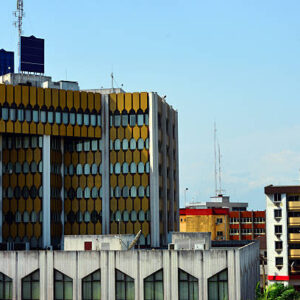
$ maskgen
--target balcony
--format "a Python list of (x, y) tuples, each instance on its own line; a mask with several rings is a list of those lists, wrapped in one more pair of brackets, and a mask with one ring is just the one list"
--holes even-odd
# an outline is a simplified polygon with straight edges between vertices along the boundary
[(289, 201), (288, 204), (288, 210), (293, 211), (300, 211), (300, 201)]
[(300, 259), (300, 249), (290, 249), (289, 252), (289, 257), (293, 259)]
[(300, 226), (300, 217), (290, 217), (289, 220), (289, 225), (292, 226)]
[(290, 233), (289, 236), (289, 242), (296, 243), (300, 243), (300, 233)]

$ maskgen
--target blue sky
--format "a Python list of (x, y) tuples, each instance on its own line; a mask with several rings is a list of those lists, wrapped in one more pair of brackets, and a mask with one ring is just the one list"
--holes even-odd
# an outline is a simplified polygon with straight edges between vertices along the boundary
[[(300, 36), (299, 1), (259, 0), (228, 1), (138, 0), (85, 1), (69, 0), (25, 0), (24, 35), (35, 35), (46, 39), (46, 73), (52, 76), (54, 80), (66, 79), (79, 81), (81, 88), (110, 87), (110, 72), (114, 72), (118, 84), (124, 84), (125, 91), (156, 91), (162, 95), (167, 95), (167, 102), (179, 111), (180, 185), (182, 200), (184, 188), (188, 186), (187, 201), (207, 201), (214, 192), (213, 124), (216, 120), (222, 155), (223, 186), (233, 201), (248, 201), (250, 209), (265, 209), (264, 186), (270, 184), (299, 184), (300, 172), (300, 98)], [(12, 25), (16, 1), (2, 1), (0, 12), (0, 48), (16, 51), (17, 31)]]

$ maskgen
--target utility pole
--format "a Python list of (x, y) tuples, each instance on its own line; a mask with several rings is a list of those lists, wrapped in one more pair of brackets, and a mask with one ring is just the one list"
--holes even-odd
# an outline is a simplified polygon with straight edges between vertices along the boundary
[(21, 71), (21, 38), (23, 31), (22, 32), (23, 20), (24, 15), (25, 17), (24, 10), (23, 0), (17, 0), (17, 9), (18, 10), (14, 11), (14, 16), (16, 17), (16, 21), (14, 23), (15, 26), (18, 30), (18, 49), (19, 67), (19, 74)]

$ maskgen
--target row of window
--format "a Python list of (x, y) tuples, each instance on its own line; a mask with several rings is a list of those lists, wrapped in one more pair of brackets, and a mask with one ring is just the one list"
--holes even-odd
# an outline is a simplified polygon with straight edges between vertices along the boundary
[(80, 110), (76, 112), (74, 108), (69, 111), (66, 107), (63, 111), (59, 108), (55, 110), (51, 107), (48, 111), (46, 107), (44, 107), (40, 110), (38, 106), (33, 107), (33, 109), (30, 105), (25, 108), (22, 106), (17, 107), (13, 107), (3, 106), (1, 111), (2, 115), (2, 119), (5, 121), (18, 121), (23, 122), (23, 121), (39, 123), (39, 122), (53, 124), (55, 123), (59, 125), (61, 124), (68, 125), (77, 125), (94, 126), (101, 126), (101, 113), (94, 110), (91, 113), (88, 109), (84, 112)]
[(43, 187), (41, 186), (37, 188), (36, 186), (31, 186), (29, 189), (26, 185), (22, 188), (18, 186), (17, 186), (14, 188), (13, 189), (10, 185), (7, 189), (3, 188), (2, 193), (3, 198), (13, 199), (11, 198), (20, 199), (21, 197), (21, 195), (24, 199), (28, 199), (30, 197), (31, 199), (35, 199), (37, 197), (42, 198), (43, 196)]
[(129, 165), (126, 161), (122, 164), (118, 162), (113, 165), (111, 162), (110, 167), (110, 174), (114, 174), (118, 175), (122, 173), (122, 174), (126, 174), (130, 173), (131, 174), (135, 174), (137, 173), (142, 174), (146, 172), (148, 175), (150, 172), (150, 162), (146, 162), (145, 165), (143, 162), (139, 162), (137, 165), (135, 162), (131, 162)]
[(128, 149), (130, 150), (134, 150), (138, 149), (139, 150), (143, 150), (145, 147), (148, 151), (149, 147), (149, 138), (146, 138), (145, 141), (141, 138), (140, 137), (137, 141), (133, 138), (129, 140), (125, 138), (121, 141), (120, 139), (113, 140), (110, 140), (110, 150), (113, 150), (117, 151), (122, 150), (127, 151)]
[(2, 146), (3, 150), (8, 149), (14, 149), (12, 148), (19, 149), (26, 149), (31, 148), (33, 149), (38, 147), (41, 148), (43, 147), (43, 136), (37, 136), (31, 135), (33, 136), (3, 136), (2, 142)]
[[(252, 233), (253, 232), (255, 234), (265, 233), (265, 229), (261, 228), (254, 228), (252, 232), (252, 229), (241, 229), (241, 233), (244, 234)], [(232, 228), (234, 229), (230, 229), (230, 234), (239, 234), (240, 232), (240, 230), (238, 229)]]
[(110, 127), (126, 127), (129, 125), (130, 127), (134, 127), (136, 125), (141, 126), (145, 125), (144, 124), (148, 126), (149, 124), (149, 115), (148, 113), (144, 114), (142, 110), (138, 110), (137, 115), (134, 110), (130, 110), (129, 115), (125, 109), (121, 114), (117, 109), (112, 115), (110, 112)]
[(265, 218), (263, 217), (255, 217), (254, 219), (247, 217), (249, 218), (230, 218), (230, 222), (231, 224), (236, 223), (253, 223), (251, 222), (258, 223), (265, 223)]
[[(66, 152), (80, 152), (84, 151), (87, 152), (91, 150), (92, 151), (103, 150), (103, 141), (102, 139), (90, 140), (91, 139), (80, 140), (72, 138), (73, 139), (66, 139), (65, 142), (64, 147)], [(60, 150), (61, 149), (60, 147), (56, 150)]]
[(28, 174), (29, 172), (34, 173), (38, 172), (42, 173), (43, 169), (42, 161), (41, 161), (38, 163), (34, 161), (33, 160), (30, 164), (26, 161), (22, 164), (18, 162), (17, 161), (14, 165), (12, 162), (8, 162), (7, 164), (2, 163), (2, 168), (3, 174), (12, 174), (14, 173), (19, 174), (21, 173)]
[(9, 224), (11, 224), (14, 222), (18, 224), (19, 223), (25, 223), (25, 224), (30, 222), (33, 223), (42, 222), (43, 217), (42, 212), (38, 212), (32, 211), (31, 213), (25, 210), (23, 213), (22, 213), (18, 211), (14, 214), (10, 211), (5, 214), (4, 213), (5, 222)]
[(118, 210), (115, 213), (111, 212), (111, 221), (122, 222), (126, 222), (130, 221), (132, 222), (141, 221), (139, 222), (150, 221), (151, 219), (151, 215), (149, 210), (146, 212), (145, 213), (142, 209), (138, 212), (137, 213), (134, 209), (130, 212), (129, 213), (126, 209), (122, 212)]
[(94, 163), (95, 164), (89, 165), (91, 164), (83, 164), (85, 165), (78, 164), (75, 166), (71, 164), (68, 166), (64, 166), (64, 175), (69, 175), (71, 176), (76, 175), (80, 176), (81, 175), (90, 175), (90, 174), (94, 175), (101, 174), (103, 173), (103, 169), (102, 164), (98, 165)]
[[(178, 269), (178, 291), (180, 300), (195, 300), (199, 299), (199, 286), (198, 279), (185, 271)], [(152, 274), (144, 279), (144, 300), (164, 300), (164, 286), (163, 269)], [(135, 283), (133, 278), (126, 274), (116, 269), (115, 272), (115, 290), (116, 300), (135, 300)], [(208, 279), (208, 300), (224, 299), (228, 299), (228, 272), (225, 270)], [(101, 300), (101, 273), (100, 269), (92, 273), (82, 279), (82, 300)], [(54, 300), (73, 300), (73, 279), (57, 270), (54, 270)], [(36, 300), (40, 299), (40, 271), (37, 270), (22, 279), (22, 300)], [(12, 279), (0, 272), (0, 299), (4, 299), (8, 300), (12, 299)]]
[(116, 186), (115, 188), (111, 187), (110, 196), (112, 199), (113, 197), (118, 198), (122, 197), (125, 198), (129, 198), (127, 197), (135, 198), (137, 197), (142, 198), (146, 196), (148, 199), (150, 196), (150, 186), (147, 186), (146, 188), (143, 186), (135, 187), (137, 186), (132, 186), (130, 187), (126, 186), (122, 187)]

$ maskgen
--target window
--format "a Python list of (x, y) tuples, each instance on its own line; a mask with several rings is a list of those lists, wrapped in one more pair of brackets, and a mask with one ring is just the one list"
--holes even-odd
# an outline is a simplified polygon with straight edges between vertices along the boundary
[(33, 120), (36, 124), (37, 123), (39, 122), (39, 109), (38, 111), (39, 107), (37, 106), (36, 105), (33, 111), (32, 110)]
[(217, 225), (220, 224), (224, 223), (223, 222), (223, 219), (221, 218), (217, 218), (216, 223), (217, 221)]
[(74, 108), (72, 108), (70, 114), (69, 119), (70, 117), (70, 124), (74, 126), (76, 122), (76, 117)]
[(26, 110), (25, 111), (25, 119), (27, 122), (31, 122), (32, 120), (32, 116), (31, 111), (32, 113), (32, 108), (31, 106), (27, 106)]
[(132, 138), (130, 141), (130, 150), (135, 150), (136, 148), (136, 140)]
[(14, 106), (10, 108), (10, 120), (12, 121), (16, 121), (16, 107)]
[(275, 250), (282, 250), (283, 244), (283, 242), (281, 241), (275, 241)]
[(275, 234), (282, 234), (282, 225), (275, 225)]
[(82, 113), (80, 112), (78, 112), (76, 118), (77, 116), (77, 123), (80, 127), (82, 124), (83, 120)]
[(27, 276), (22, 279), (22, 300), (35, 300), (40, 299), (40, 286), (39, 281), (40, 275), (39, 270), (34, 271), (34, 272)]
[(99, 269), (86, 277), (82, 279), (82, 299), (85, 300), (100, 300), (101, 298), (101, 273)]
[(68, 125), (69, 121), (69, 114), (67, 109), (66, 108), (63, 112), (63, 123), (64, 125)]
[(157, 272), (151, 275), (144, 279), (144, 299), (147, 300), (163, 300), (164, 296), (163, 289), (163, 271), (162, 269)]
[(137, 145), (138, 150), (143, 150), (144, 148), (144, 141), (141, 137), (140, 139), (139, 137)]
[(90, 115), (91, 126), (95, 127), (97, 123), (97, 118), (95, 113), (94, 113)]
[(129, 120), (129, 124), (132, 128), (133, 127), (136, 125), (136, 116), (134, 110), (132, 110), (130, 111)]
[(208, 299), (211, 300), (219, 300), (228, 299), (228, 273), (227, 269), (226, 269), (208, 279)]
[(282, 210), (280, 209), (275, 209), (274, 212), (274, 218), (281, 218), (282, 216)]
[(44, 124), (47, 122), (46, 109), (44, 106), (41, 111), (41, 122)]
[(25, 107), (21, 106), (18, 108), (17, 115), (17, 119), (21, 122), (25, 121), (24, 120), (24, 108)]
[(126, 111), (124, 110), (122, 113), (122, 125), (123, 127), (127, 127), (128, 123), (128, 115)]
[(135, 295), (134, 290), (134, 279), (118, 270), (116, 270), (116, 275), (115, 273), (116, 281), (116, 300), (134, 300)]
[(144, 166), (143, 162), (139, 162), (138, 165), (138, 172), (139, 174), (143, 174), (144, 172)]
[(179, 285), (178, 283), (179, 293), (179, 300), (198, 300), (198, 279), (193, 276), (180, 269), (179, 269), (178, 273)]
[(119, 151), (121, 147), (121, 143), (119, 139), (116, 139), (114, 142), (114, 149), (117, 151)]
[(56, 111), (55, 114), (55, 121), (59, 126), (61, 123), (61, 111)]
[(127, 149), (128, 151), (128, 140), (127, 139), (123, 139), (122, 144), (122, 149), (126, 151)]
[(219, 237), (223, 237), (223, 231), (217, 231), (217, 236)]
[(116, 111), (114, 115), (114, 126), (116, 127), (120, 127), (121, 123), (121, 119), (120, 112), (118, 111)]
[(281, 194), (274, 194), (274, 202), (281, 202)]
[(275, 260), (276, 258), (275, 262), (276, 260), (276, 266), (278, 267), (282, 267), (283, 265), (283, 257), (276, 257)]
[(2, 106), (2, 117), (4, 121), (7, 121), (9, 117), (9, 111), (8, 107), (4, 106), (3, 108)]
[(84, 120), (84, 124), (85, 126), (89, 126), (89, 122), (90, 124), (89, 120), (90, 122), (89, 117), (89, 112), (90, 111), (86, 110), (83, 116)]
[(0, 272), (0, 299), (7, 300), (12, 299), (12, 279), (9, 277)]
[(137, 116), (137, 122), (138, 126), (142, 126), (144, 123), (144, 116), (142, 111), (140, 110), (139, 109)]
[(73, 296), (73, 283), (71, 278), (56, 270), (54, 270), (54, 299), (57, 300), (72, 300)]
[(130, 172), (131, 174), (135, 174), (136, 172), (136, 165), (133, 161), (130, 165)]

